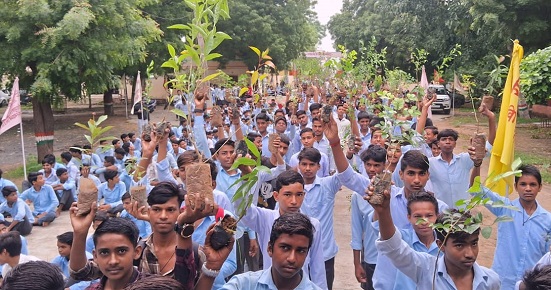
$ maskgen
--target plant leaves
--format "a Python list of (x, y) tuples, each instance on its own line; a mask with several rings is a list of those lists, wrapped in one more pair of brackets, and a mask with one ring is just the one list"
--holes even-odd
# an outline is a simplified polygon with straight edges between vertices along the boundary
[(255, 85), (257, 83), (259, 75), (259, 72), (258, 71), (254, 71), (252, 74), (251, 79), (251, 85)]
[(481, 235), (485, 238), (487, 239), (490, 238), (492, 232), (492, 228), (490, 227), (485, 227), (481, 229)]
[(218, 73), (214, 73), (209, 75), (202, 79), (201, 78), (201, 83), (209, 81), (219, 76), (223, 72), (216, 72)]
[(174, 58), (176, 54), (175, 49), (171, 44), (168, 44), (167, 46), (169, 53), (172, 58)]
[(174, 25), (169, 26), (166, 28), (171, 29), (175, 29), (188, 30), (192, 29), (187, 25), (183, 24), (176, 24)]
[(248, 88), (247, 87), (243, 87), (243, 89), (242, 87), (239, 93), (240, 98), (242, 95), (248, 91)]
[(481, 188), (480, 176), (476, 176), (473, 182), (473, 185), (468, 189), (468, 193), (477, 193), (481, 192), (482, 189)]
[(254, 143), (247, 138), (244, 138), (244, 140), (246, 143), (249, 150), (256, 158), (258, 161), (260, 158), (260, 151), (259, 153), (258, 149)]
[(255, 52), (260, 58), (261, 54), (261, 53), (259, 49), (253, 46), (249, 46), (249, 48)]
[(178, 109), (172, 109), (171, 112), (181, 117), (186, 118), (187, 118), (187, 116), (182, 110)]

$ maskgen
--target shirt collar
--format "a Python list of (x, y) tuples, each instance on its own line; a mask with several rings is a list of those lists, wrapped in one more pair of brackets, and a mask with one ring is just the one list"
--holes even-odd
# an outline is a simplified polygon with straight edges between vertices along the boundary
[[(473, 265), (474, 276), (473, 277), (473, 289), (478, 289), (478, 285), (483, 284), (481, 283), (487, 284), (488, 279), (489, 277), (485, 271), (475, 262)], [(447, 271), (444, 259), (445, 259), (444, 254), (439, 260), (437, 266), (437, 272), (439, 276), (447, 280), (452, 281), (452, 279), (447, 272)]]
[[(269, 289), (277, 289), (277, 288), (273, 280), (273, 278), (271, 272), (272, 267), (269, 267), (269, 268), (263, 271), (258, 280), (258, 283), (261, 284), (269, 286)], [(301, 276), (301, 280), (299, 284), (295, 289), (304, 289), (304, 285), (307, 283), (307, 279), (304, 277), (302, 269), (301, 269), (299, 273), (297, 274)]]

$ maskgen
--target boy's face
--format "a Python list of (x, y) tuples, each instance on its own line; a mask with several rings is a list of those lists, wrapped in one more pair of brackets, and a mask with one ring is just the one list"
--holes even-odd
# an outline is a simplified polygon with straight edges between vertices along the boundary
[(433, 155), (433, 157), (436, 157), (440, 155), (441, 151), (438, 145), (439, 144), (432, 144), (431, 147), (431, 151)]
[(441, 152), (448, 153), (453, 153), (453, 151), (456, 146), (456, 140), (451, 136), (447, 137), (443, 137), (439, 139), (438, 143), (441, 150)]
[(479, 251), (478, 244), (479, 237), (478, 233), (470, 235), (464, 240), (456, 239), (448, 236), (446, 243), (442, 248), (442, 252), (444, 252), (444, 257), (449, 273), (450, 271), (450, 267), (462, 271), (468, 271), (472, 269), (472, 267), (476, 260)]
[(367, 131), (369, 129), (369, 125), (370, 121), (368, 118), (364, 118), (359, 120), (360, 130)]
[(320, 168), (320, 164), (312, 161), (305, 158), (303, 158), (303, 159), (299, 161), (299, 163), (298, 167), (301, 174), (302, 174), (305, 179), (310, 179), (315, 178), (317, 173)]
[(285, 156), (283, 155), (287, 154), (289, 147), (289, 145), (282, 142), (280, 142), (280, 146), (278, 150), (281, 156)]
[(114, 145), (115, 150), (116, 148), (120, 148), (122, 145), (123, 144), (119, 141), (115, 144)]
[(313, 131), (315, 136), (322, 136), (323, 134), (323, 126), (321, 121), (315, 120), (317, 121), (313, 121), (312, 126)]
[(234, 160), (233, 160), (232, 156), (234, 152), (234, 147), (229, 145), (225, 145), (220, 148), (220, 149), (217, 154), (217, 158), (220, 162), (221, 166), (226, 170), (230, 168), (231, 168), (232, 165)]
[(274, 196), (275, 200), (279, 203), (280, 213), (294, 212), (299, 212), (305, 195), (304, 190), (304, 186), (300, 183), (294, 183), (289, 185), (285, 185), (278, 191), (274, 191)]
[(112, 179), (113, 184), (114, 183), (118, 183), (120, 180), (120, 178), (118, 174)]
[(150, 206), (148, 210), (149, 212), (150, 221), (153, 232), (161, 234), (167, 234), (174, 231), (174, 224), (176, 223), (179, 213), (180, 205), (177, 197), (171, 197), (166, 203), (162, 204), (155, 204)]
[(297, 116), (297, 117), (299, 121), (299, 124), (302, 126), (306, 126), (308, 123), (308, 118), (306, 114), (304, 114)]
[(312, 132), (306, 132), (301, 135), (301, 142), (305, 149), (306, 148), (311, 148), (313, 147), (314, 137)]
[(185, 150), (187, 147), (187, 142), (183, 140), (179, 142), (179, 147)]
[(404, 190), (408, 193), (415, 192), (423, 190), (430, 176), (429, 172), (422, 169), (416, 168), (410, 167), (412, 166), (407, 166), (404, 171), (400, 171), (399, 174), (404, 183)]
[(432, 129), (426, 129), (424, 130), (424, 134), (423, 136), (426, 143), (429, 144), (435, 140), (436, 140), (436, 135), (434, 134)]
[(527, 202), (534, 202), (538, 194), (542, 187), (542, 186), (534, 176), (530, 175), (524, 174), (518, 180), (515, 184), (515, 189), (517, 190), (520, 199)]
[(276, 132), (280, 133), (284, 133), (286, 131), (287, 127), (287, 123), (285, 121), (281, 120), (280, 120), (275, 124), (275, 128)]
[[(411, 214), (408, 214), (409, 221), (412, 225), (414, 230), (418, 236), (430, 236), (434, 235), (433, 230), (429, 225), (435, 223), (437, 218), (436, 209), (431, 202), (424, 201), (420, 201), (411, 203), (409, 207)], [(418, 221), (421, 219), (425, 220), (423, 222), (418, 224)]]
[(95, 249), (93, 251), (94, 260), (97, 264), (101, 271), (109, 280), (120, 281), (129, 281), (133, 273), (133, 260), (138, 258), (140, 254), (139, 249), (135, 248), (130, 240), (125, 236), (121, 234), (111, 233), (107, 233), (98, 237)]
[(129, 212), (131, 208), (131, 199), (129, 198), (122, 200), (123, 204), (123, 208), (127, 211)]
[(39, 175), (38, 174), (37, 179), (34, 183), (33, 181), (33, 185), (39, 186), (43, 186), (45, 183), (45, 181), (43, 175)]
[(382, 131), (378, 130), (378, 131), (372, 133), (371, 142), (371, 144), (376, 145), (378, 145), (384, 148), (385, 146), (385, 141), (387, 141), (383, 138)]
[(265, 133), (267, 129), (268, 123), (266, 120), (258, 119), (256, 122), (257, 128), (260, 133), (263, 134)]
[(57, 246), (59, 255), (63, 257), (69, 257), (70, 255), (71, 249), (71, 245), (70, 245), (57, 241)]
[(128, 137), (126, 137), (122, 139), (124, 143), (126, 143), (130, 141), (130, 137), (126, 136)]
[(370, 159), (365, 162), (364, 163), (364, 167), (367, 174), (370, 179), (374, 177), (375, 175), (383, 172), (385, 163), (383, 162), (377, 162), (372, 159)]
[(262, 137), (255, 137), (254, 142), (253, 142), (258, 149), (261, 150), (262, 148)]
[(179, 149), (179, 145), (176, 143), (171, 143), (173, 149), (175, 153), (178, 153)]
[(3, 265), (7, 263), (7, 261), (9, 258), (10, 257), (9, 254), (6, 249), (5, 249), (0, 252), (0, 265)]
[(277, 280), (288, 279), (295, 277), (301, 270), (308, 253), (309, 239), (303, 235), (298, 235), (281, 234), (276, 240), (273, 245), (268, 245), (268, 253), (272, 259), (272, 275), (279, 276)]
[(387, 161), (392, 164), (397, 164), (402, 154), (401, 147), (400, 145), (391, 145), (387, 150)]
[(42, 167), (45, 173), (50, 173), (52, 169), (52, 165), (48, 163), (44, 163), (43, 162)]
[(63, 182), (67, 181), (69, 177), (68, 172), (66, 172), (62, 173), (59, 177), (60, 181)]
[(321, 114), (321, 110), (319, 109), (315, 109), (311, 111), (311, 114), (312, 118), (320, 118)]
[(13, 191), (15, 192), (11, 192), (8, 196), (5, 196), (5, 198), (9, 203), (13, 203), (17, 201), (18, 197), (17, 192)]
[(346, 111), (344, 107), (345, 106), (339, 106), (337, 109), (337, 114), (339, 118), (343, 118)]

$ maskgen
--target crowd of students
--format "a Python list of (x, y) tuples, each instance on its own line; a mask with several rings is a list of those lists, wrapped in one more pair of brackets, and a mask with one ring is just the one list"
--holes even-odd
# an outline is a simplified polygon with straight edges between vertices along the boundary
[[(482, 186), (479, 193), (493, 201), (517, 207), (487, 207), (495, 216), (510, 216), (514, 221), (499, 223), (497, 243), (492, 269), (477, 265), (479, 230), (472, 233), (457, 230), (448, 235), (431, 227), (435, 223), (450, 223), (440, 215), (445, 211), (455, 211), (457, 200), (470, 198), (467, 190), (479, 174), (483, 159), (478, 158), (473, 147), (462, 153), (455, 152), (458, 136), (456, 130), (437, 127), (428, 116), (434, 98), (425, 97), (415, 105), (421, 113), (419, 117), (394, 116), (407, 119), (409, 126), (396, 128), (401, 134), (408, 130), (414, 137), (410, 144), (390, 142), (377, 124), (387, 121), (377, 116), (376, 100), (360, 101), (366, 95), (343, 103), (322, 95), (317, 87), (304, 85), (300, 103), (286, 102), (280, 106), (265, 102), (252, 103), (252, 97), (240, 99), (235, 105), (221, 101), (222, 122), (211, 122), (211, 117), (203, 110), (205, 99), (195, 100), (189, 118), (160, 132), (152, 131), (150, 138), (140, 138), (132, 133), (120, 135), (109, 150), (74, 146), (60, 155), (62, 163), (57, 163), (54, 155), (48, 155), (42, 160), (43, 170), (29, 174), (21, 194), (13, 183), (0, 177), (2, 229), (0, 236), (0, 257), (4, 289), (21, 289), (22, 280), (34, 279), (34, 289), (333, 289), (336, 259), (339, 250), (333, 229), (334, 203), (343, 186), (353, 191), (350, 205), (353, 261), (350, 267), (362, 289), (543, 289), (549, 286), (551, 215), (535, 199), (542, 186), (540, 170), (530, 165), (521, 166), (521, 175), (515, 178), (516, 200), (505, 198)], [(48, 226), (68, 209), (73, 230), (57, 237), (59, 256), (52, 261), (54, 268), (27, 254), (24, 236), (30, 234), (33, 226)], [(254, 143), (261, 155), (261, 164), (271, 169), (259, 173), (251, 191), (252, 203), (242, 217), (237, 210), (244, 198), (234, 198), (240, 178), (253, 170), (250, 166), (233, 167), (235, 159), (243, 156), (236, 149), (245, 137)], [(186, 193), (186, 167), (199, 163), (210, 164), (213, 201)], [(227, 214), (239, 219), (238, 230), (226, 245), (218, 249), (211, 244), (215, 224)], [(98, 201), (86, 215), (78, 214), (79, 180), (90, 177), (98, 188)], [(372, 179), (381, 174), (392, 175), (393, 186), (385, 191), (382, 204), (370, 203), (374, 193)], [(480, 110), (489, 122), (487, 150), (491, 150), (496, 128), (494, 114), (482, 105)], [(147, 188), (147, 207), (132, 201), (129, 189), (137, 184)], [(324, 121), (323, 105), (332, 107), (329, 122)], [(353, 145), (345, 139), (351, 134), (355, 136)], [(467, 212), (461, 219), (471, 218)]]

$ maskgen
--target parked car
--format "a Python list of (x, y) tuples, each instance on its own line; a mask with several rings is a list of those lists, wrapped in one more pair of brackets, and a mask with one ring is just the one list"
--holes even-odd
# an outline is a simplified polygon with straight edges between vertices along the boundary
[(32, 102), (32, 96), (26, 91), (28, 90), (20, 90), (20, 104), (23, 105), (27, 105), (27, 104)]
[(445, 114), (450, 114), (452, 102), (451, 103), (451, 98), (448, 94), (448, 92), (443, 85), (429, 85), (428, 90), (430, 91), (434, 91), (436, 94), (436, 99), (432, 104), (431, 109), (433, 112), (436, 111), (441, 111)]
[(11, 97), (9, 91), (5, 90), (1, 90), (0, 93), (0, 107), (7, 106)]

